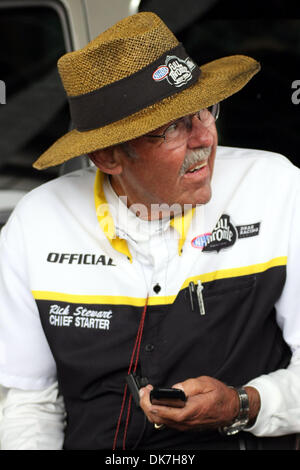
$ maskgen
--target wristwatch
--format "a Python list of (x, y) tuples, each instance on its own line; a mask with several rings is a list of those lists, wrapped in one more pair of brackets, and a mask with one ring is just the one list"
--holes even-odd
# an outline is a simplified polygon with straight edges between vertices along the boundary
[(235, 388), (233, 387), (237, 393), (239, 398), (239, 414), (230, 425), (219, 428), (219, 431), (227, 436), (231, 436), (236, 434), (241, 431), (247, 426), (249, 419), (249, 398), (247, 393), (244, 388)]

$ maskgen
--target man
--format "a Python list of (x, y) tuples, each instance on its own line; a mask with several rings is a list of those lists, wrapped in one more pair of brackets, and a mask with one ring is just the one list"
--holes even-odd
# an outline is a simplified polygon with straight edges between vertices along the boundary
[[(57, 64), (69, 99), (75, 129), (60, 139), (37, 160), (35, 167), (41, 169), (58, 164), (87, 152), (96, 167), (63, 176), (31, 192), (22, 200), (2, 232), (0, 283), (0, 381), (7, 390), (1, 433), (3, 448), (126, 449), (217, 449), (294, 448), (300, 427), (300, 331), (297, 274), (299, 251), (299, 171), (281, 156), (261, 151), (217, 147), (216, 123), (218, 103), (241, 89), (259, 69), (258, 63), (249, 57), (236, 56), (220, 59), (198, 68), (163, 22), (153, 13), (141, 13), (122, 20), (79, 51), (64, 55)], [(187, 399), (183, 408), (151, 404), (150, 393), (156, 386), (182, 389)]]

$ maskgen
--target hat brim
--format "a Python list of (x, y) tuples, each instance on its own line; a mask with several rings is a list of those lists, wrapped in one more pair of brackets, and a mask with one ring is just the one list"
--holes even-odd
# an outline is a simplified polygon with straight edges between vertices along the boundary
[(173, 120), (220, 102), (242, 89), (248, 82), (260, 69), (260, 64), (249, 56), (235, 55), (213, 61), (201, 66), (201, 74), (197, 83), (134, 114), (101, 128), (84, 132), (80, 132), (75, 129), (69, 132), (60, 138), (39, 157), (33, 165), (37, 169), (43, 169), (63, 163), (72, 158), (134, 139), (155, 130)]

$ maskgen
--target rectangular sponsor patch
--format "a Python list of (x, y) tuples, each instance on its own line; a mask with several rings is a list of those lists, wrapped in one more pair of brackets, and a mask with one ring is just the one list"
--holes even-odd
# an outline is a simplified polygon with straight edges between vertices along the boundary
[(238, 234), (238, 238), (243, 238), (256, 236), (259, 234), (260, 226), (260, 222), (257, 223), (244, 225), (236, 226), (236, 227)]

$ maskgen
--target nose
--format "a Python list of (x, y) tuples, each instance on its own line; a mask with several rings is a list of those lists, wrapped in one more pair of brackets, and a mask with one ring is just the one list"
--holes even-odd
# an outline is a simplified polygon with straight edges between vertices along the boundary
[(204, 147), (212, 145), (216, 132), (215, 121), (209, 127), (205, 126), (197, 116), (193, 116), (191, 123), (192, 125), (188, 138), (187, 146), (190, 148)]

